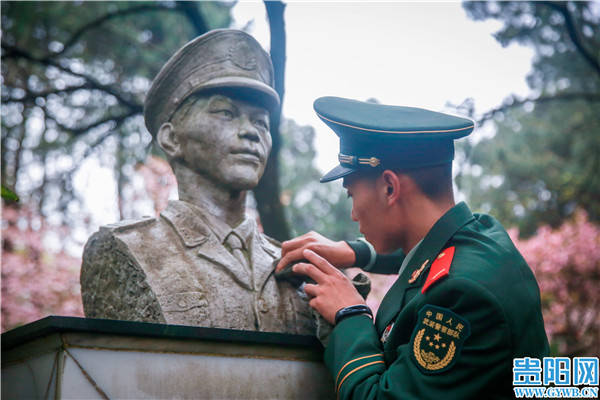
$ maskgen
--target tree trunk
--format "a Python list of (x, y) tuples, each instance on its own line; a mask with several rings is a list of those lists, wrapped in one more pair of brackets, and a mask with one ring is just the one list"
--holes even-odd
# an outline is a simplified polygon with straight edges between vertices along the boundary
[(270, 53), (274, 68), (275, 89), (279, 95), (281, 101), (280, 108), (271, 117), (271, 133), (273, 145), (263, 177), (254, 191), (258, 210), (265, 233), (278, 240), (285, 240), (290, 238), (290, 229), (285, 216), (284, 207), (280, 199), (281, 192), (279, 184), (280, 173), (279, 156), (281, 145), (280, 125), (281, 119), (281, 106), (284, 96), (284, 85), (286, 50), (286, 43), (284, 17), (285, 5), (280, 1), (265, 1), (265, 5), (269, 22), (271, 37), (271, 46)]

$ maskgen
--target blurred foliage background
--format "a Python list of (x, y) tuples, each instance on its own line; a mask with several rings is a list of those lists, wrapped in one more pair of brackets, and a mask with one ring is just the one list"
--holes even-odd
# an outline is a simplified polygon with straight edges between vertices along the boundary
[[(2, 43), (1, 176), (3, 205), (2, 228), (2, 327), (3, 331), (49, 314), (82, 315), (78, 284), (79, 258), (72, 253), (99, 226), (74, 183), (81, 166), (90, 163), (113, 170), (114, 187), (100, 188), (114, 193), (115, 218), (136, 218), (149, 212), (159, 213), (177, 184), (144, 126), (142, 114), (143, 99), (154, 75), (175, 50), (191, 39), (211, 29), (230, 26), (232, 2), (123, 2), (2, 2)], [(496, 19), (503, 24), (494, 37), (504, 46), (515, 43), (533, 48), (535, 56), (528, 78), (531, 96), (523, 99), (507, 92), (505, 101), (494, 110), (478, 110), (473, 98), (453, 106), (457, 112), (475, 119), (481, 127), (492, 126), (494, 135), (458, 142), (455, 176), (458, 190), (474, 210), (493, 213), (507, 227), (538, 278), (542, 291), (545, 321), (555, 354), (600, 354), (600, 297), (595, 289), (600, 282), (600, 176), (600, 10), (596, 2), (465, 2), (463, 6), (468, 17), (475, 20)], [(340, 186), (318, 184), (321, 173), (315, 166), (314, 128), (296, 124), (278, 113), (272, 116), (273, 149), (265, 176), (256, 190), (252, 203), (267, 234), (281, 240), (313, 230), (335, 239), (352, 239), (359, 233), (349, 217), (351, 205)], [(286, 45), (284, 2), (265, 2), (278, 93), (284, 99)], [(377, 284), (369, 303), (375, 307), (395, 277), (373, 277)]]

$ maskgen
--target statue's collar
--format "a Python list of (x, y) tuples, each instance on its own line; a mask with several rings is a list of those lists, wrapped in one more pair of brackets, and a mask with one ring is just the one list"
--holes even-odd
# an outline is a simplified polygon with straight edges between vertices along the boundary
[(179, 200), (171, 200), (165, 210), (160, 215), (171, 224), (178, 235), (187, 247), (195, 247), (205, 242), (210, 234), (212, 232), (219, 242), (223, 243), (229, 234), (233, 231), (243, 240), (249, 249), (251, 239), (256, 229), (256, 223), (251, 218), (247, 218), (236, 227), (232, 229), (227, 223), (216, 218), (201, 207)]
[(185, 202), (176, 200), (171, 200), (165, 210), (161, 212), (161, 216), (172, 225), (175, 231), (187, 247), (195, 247), (205, 242), (208, 238), (210, 234), (207, 224), (191, 207), (191, 205)]

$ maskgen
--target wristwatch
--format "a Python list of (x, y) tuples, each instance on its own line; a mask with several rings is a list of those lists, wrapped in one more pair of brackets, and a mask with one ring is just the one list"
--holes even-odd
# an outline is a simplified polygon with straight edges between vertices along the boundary
[(371, 309), (366, 305), (361, 304), (345, 307), (337, 311), (335, 317), (335, 326), (342, 320), (350, 316), (361, 314), (366, 314), (373, 318), (373, 314)]

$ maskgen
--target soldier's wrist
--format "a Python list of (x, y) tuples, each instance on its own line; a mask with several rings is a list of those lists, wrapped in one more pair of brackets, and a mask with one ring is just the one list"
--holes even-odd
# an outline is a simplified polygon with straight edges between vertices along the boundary
[(364, 304), (359, 304), (350, 306), (341, 309), (336, 312), (334, 321), (334, 325), (336, 325), (343, 320), (349, 317), (357, 315), (368, 315), (372, 320), (373, 316), (372, 310), (366, 305)]
[(366, 269), (370, 268), (375, 262), (377, 256), (375, 251), (372, 245), (363, 238), (359, 238), (355, 241), (345, 241), (348, 245), (353, 251), (355, 255), (355, 259), (354, 266)]

